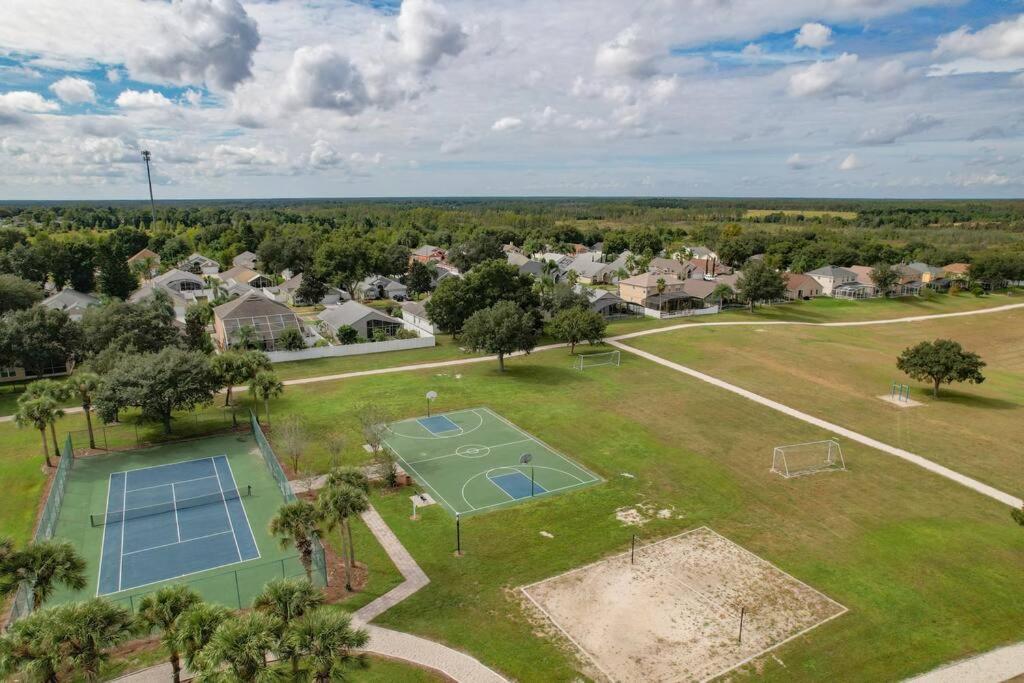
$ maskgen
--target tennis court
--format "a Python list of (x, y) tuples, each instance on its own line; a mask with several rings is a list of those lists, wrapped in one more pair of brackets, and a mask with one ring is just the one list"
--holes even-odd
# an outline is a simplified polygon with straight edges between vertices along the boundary
[(549, 496), (596, 484), (600, 478), (488, 408), (481, 407), (404, 420), (387, 425), (384, 444), (395, 453), (403, 469), (431, 492), (437, 501), (454, 514), (464, 515), (512, 505), (529, 499)]
[(210, 457), (111, 473), (108, 481), (107, 504), (105, 513), (91, 515), (91, 525), (104, 527), (97, 594), (105, 595), (199, 572), (259, 558), (260, 554), (242, 500), (250, 485), (240, 491), (226, 455)]

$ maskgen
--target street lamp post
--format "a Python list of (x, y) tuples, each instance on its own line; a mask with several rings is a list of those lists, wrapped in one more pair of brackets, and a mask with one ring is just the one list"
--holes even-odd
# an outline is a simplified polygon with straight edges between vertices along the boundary
[(150, 165), (151, 153), (147, 150), (143, 150), (141, 154), (146, 166), (148, 187), (151, 206), (151, 211), (152, 225), (156, 223), (155, 204), (153, 194), (150, 170)]

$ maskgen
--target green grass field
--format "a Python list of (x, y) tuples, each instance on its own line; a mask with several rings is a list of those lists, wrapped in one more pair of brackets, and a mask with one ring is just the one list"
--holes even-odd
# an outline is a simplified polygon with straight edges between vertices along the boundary
[(792, 209), (748, 209), (744, 215), (748, 217), (762, 217), (774, 214), (783, 214), (787, 216), (803, 216), (808, 218), (823, 217), (836, 217), (848, 220), (853, 220), (857, 218), (857, 212), (849, 211), (812, 210)]
[[(396, 420), (421, 415), (423, 395), (430, 388), (441, 393), (435, 408), (444, 411), (486, 405), (605, 480), (602, 485), (466, 518), (462, 526), (464, 557), (454, 558), (454, 521), (440, 505), (422, 509), (418, 520), (409, 519), (409, 491), (374, 495), (374, 504), (430, 577), (431, 584), (377, 619), (381, 624), (434, 638), (472, 654), (512, 678), (525, 681), (571, 680), (578, 674), (576, 661), (561, 643), (538, 635), (535, 619), (511, 589), (627, 549), (633, 532), (644, 542), (705, 524), (850, 608), (849, 613), (789, 643), (745, 673), (773, 680), (890, 680), (927, 670), (950, 660), (1024, 638), (1017, 605), (1024, 588), (1024, 537), (1005, 507), (910, 464), (854, 444), (843, 444), (850, 471), (786, 481), (769, 472), (772, 445), (827, 438), (828, 434), (729, 393), (624, 353), (621, 367), (575, 372), (568, 352), (556, 350), (510, 360), (503, 375), (493, 362), (290, 387), (272, 406), (274, 419), (297, 414), (312, 431), (310, 461), (320, 471), (330, 462), (322, 438), (335, 433), (348, 439), (342, 462), (357, 464), (368, 462), (354, 409), (366, 400), (380, 401)], [(38, 433), (0, 423), (0, 474), (7, 476), (9, 495), (0, 500), (0, 521), (21, 542), (28, 536), (40, 487)], [(887, 302), (873, 309), (883, 318), (953, 310), (954, 306), (1005, 303), (1007, 298), (938, 297), (924, 309)], [(672, 511), (665, 519), (654, 516), (641, 527), (623, 525), (614, 512), (641, 504)], [(815, 317), (863, 317), (835, 307), (799, 306)], [(61, 428), (81, 429), (81, 415), (64, 418)]]
[[(809, 413), (914, 452), (1016, 495), (1024, 494), (1024, 457), (1019, 450), (1024, 434), (1024, 308), (993, 314), (914, 323), (845, 328), (812, 328), (797, 326), (706, 328), (676, 331), (629, 340), (630, 345), (700, 370)], [(985, 383), (944, 385), (937, 400), (928, 385), (910, 380), (894, 367), (900, 351), (920, 341), (947, 337), (980, 354), (987, 363)], [(910, 383), (913, 398), (925, 406), (899, 409), (876, 398), (888, 394), (891, 381)]]
[[(389, 424), (383, 442), (398, 458), (401, 465), (451, 513), (464, 515), (492, 510), (530, 500), (573, 491), (600, 482), (599, 478), (487, 408), (481, 407), (445, 413), (428, 418), (413, 418)], [(523, 453), (531, 457), (526, 463), (522, 461)]]
[(168, 584), (185, 582), (207, 600), (221, 602), (231, 607), (248, 606), (267, 581), (276, 578), (304, 575), (294, 549), (282, 549), (268, 531), (269, 521), (284, 500), (255, 446), (254, 440), (248, 433), (175, 443), (141, 450), (76, 459), (70, 474), (55, 537), (71, 541), (87, 562), (87, 586), (78, 592), (61, 591), (55, 594), (53, 603), (89, 598), (96, 594), (105, 526), (92, 526), (89, 516), (107, 511), (108, 484), (111, 473), (226, 454), (239, 488), (252, 485), (253, 495), (240, 499), (260, 553), (261, 558), (204, 571), (179, 579), (174, 579), (109, 594), (107, 598), (133, 609), (140, 597)]

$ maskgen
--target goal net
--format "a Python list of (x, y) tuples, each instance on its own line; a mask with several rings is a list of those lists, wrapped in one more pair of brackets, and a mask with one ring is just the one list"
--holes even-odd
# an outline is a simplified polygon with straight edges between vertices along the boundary
[(574, 362), (574, 367), (579, 370), (583, 370), (587, 368), (599, 366), (610, 365), (619, 366), (621, 352), (617, 350), (612, 351), (578, 355)]
[(773, 455), (773, 461), (771, 471), (787, 478), (827, 471), (846, 469), (843, 455), (839, 442), (833, 439), (827, 440), (779, 446), (774, 448)]

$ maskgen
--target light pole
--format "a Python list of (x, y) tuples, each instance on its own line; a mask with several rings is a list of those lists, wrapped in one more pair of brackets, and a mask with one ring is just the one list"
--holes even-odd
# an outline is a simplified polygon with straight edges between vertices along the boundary
[(145, 163), (147, 172), (147, 179), (151, 208), (151, 213), (152, 223), (154, 226), (156, 221), (155, 204), (153, 194), (150, 170), (150, 165), (151, 153), (147, 150), (143, 150), (141, 153)]
[[(529, 453), (523, 453), (520, 457), (520, 463), (525, 465), (531, 463), (533, 456)], [(535, 493), (534, 474), (534, 466), (531, 465), (531, 497), (534, 497)]]

